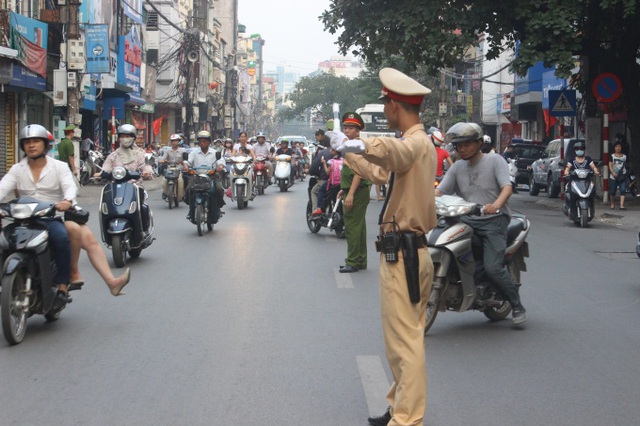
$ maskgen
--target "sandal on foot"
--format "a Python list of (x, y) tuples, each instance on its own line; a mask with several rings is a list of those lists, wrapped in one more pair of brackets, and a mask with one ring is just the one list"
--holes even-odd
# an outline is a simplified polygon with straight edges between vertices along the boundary
[(116, 296), (124, 295), (127, 294), (121, 291), (129, 282), (130, 278), (130, 268), (127, 268), (124, 274), (123, 275), (124, 279), (121, 284), (115, 287), (110, 289), (111, 295)]
[(628, 209), (624, 208), (626, 207), (620, 207), (619, 210), (623, 210), (623, 211)]
[(77, 290), (81, 290), (83, 285), (84, 285), (84, 281), (82, 280), (76, 280), (78, 281), (74, 281), (70, 282), (69, 289), (67, 290), (72, 291)]

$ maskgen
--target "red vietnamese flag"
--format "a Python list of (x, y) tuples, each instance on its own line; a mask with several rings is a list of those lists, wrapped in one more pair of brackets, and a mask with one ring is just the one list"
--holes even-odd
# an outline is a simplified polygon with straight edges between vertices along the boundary
[(154, 135), (157, 135), (160, 131), (163, 118), (164, 117), (160, 117), (152, 122), (153, 132)]

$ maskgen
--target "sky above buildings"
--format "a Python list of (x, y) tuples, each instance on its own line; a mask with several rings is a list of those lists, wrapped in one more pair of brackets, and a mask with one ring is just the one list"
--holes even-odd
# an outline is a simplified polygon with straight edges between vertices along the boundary
[(318, 63), (338, 55), (338, 49), (335, 43), (337, 36), (324, 31), (322, 23), (318, 18), (324, 10), (329, 8), (330, 0), (280, 0), (271, 2), (263, 0), (239, 0), (239, 23), (246, 26), (246, 36), (259, 33), (265, 41), (264, 50), (264, 66), (266, 71), (275, 70), (278, 64), (299, 72), (301, 76), (306, 75), (318, 69)]

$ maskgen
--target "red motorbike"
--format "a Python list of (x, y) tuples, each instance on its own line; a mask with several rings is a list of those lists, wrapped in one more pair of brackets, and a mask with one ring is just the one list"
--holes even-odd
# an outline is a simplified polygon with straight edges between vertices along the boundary
[(267, 169), (266, 165), (267, 157), (261, 153), (256, 156), (256, 160), (254, 164), (254, 182), (256, 190), (258, 195), (263, 195), (265, 188), (269, 185)]

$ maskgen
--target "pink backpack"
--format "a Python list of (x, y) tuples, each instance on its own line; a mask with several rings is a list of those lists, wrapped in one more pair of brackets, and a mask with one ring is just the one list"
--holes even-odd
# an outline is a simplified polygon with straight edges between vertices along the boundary
[(341, 177), (341, 171), (343, 162), (343, 158), (332, 158), (331, 161), (329, 177), (328, 182), (328, 187), (335, 185), (340, 183)]

